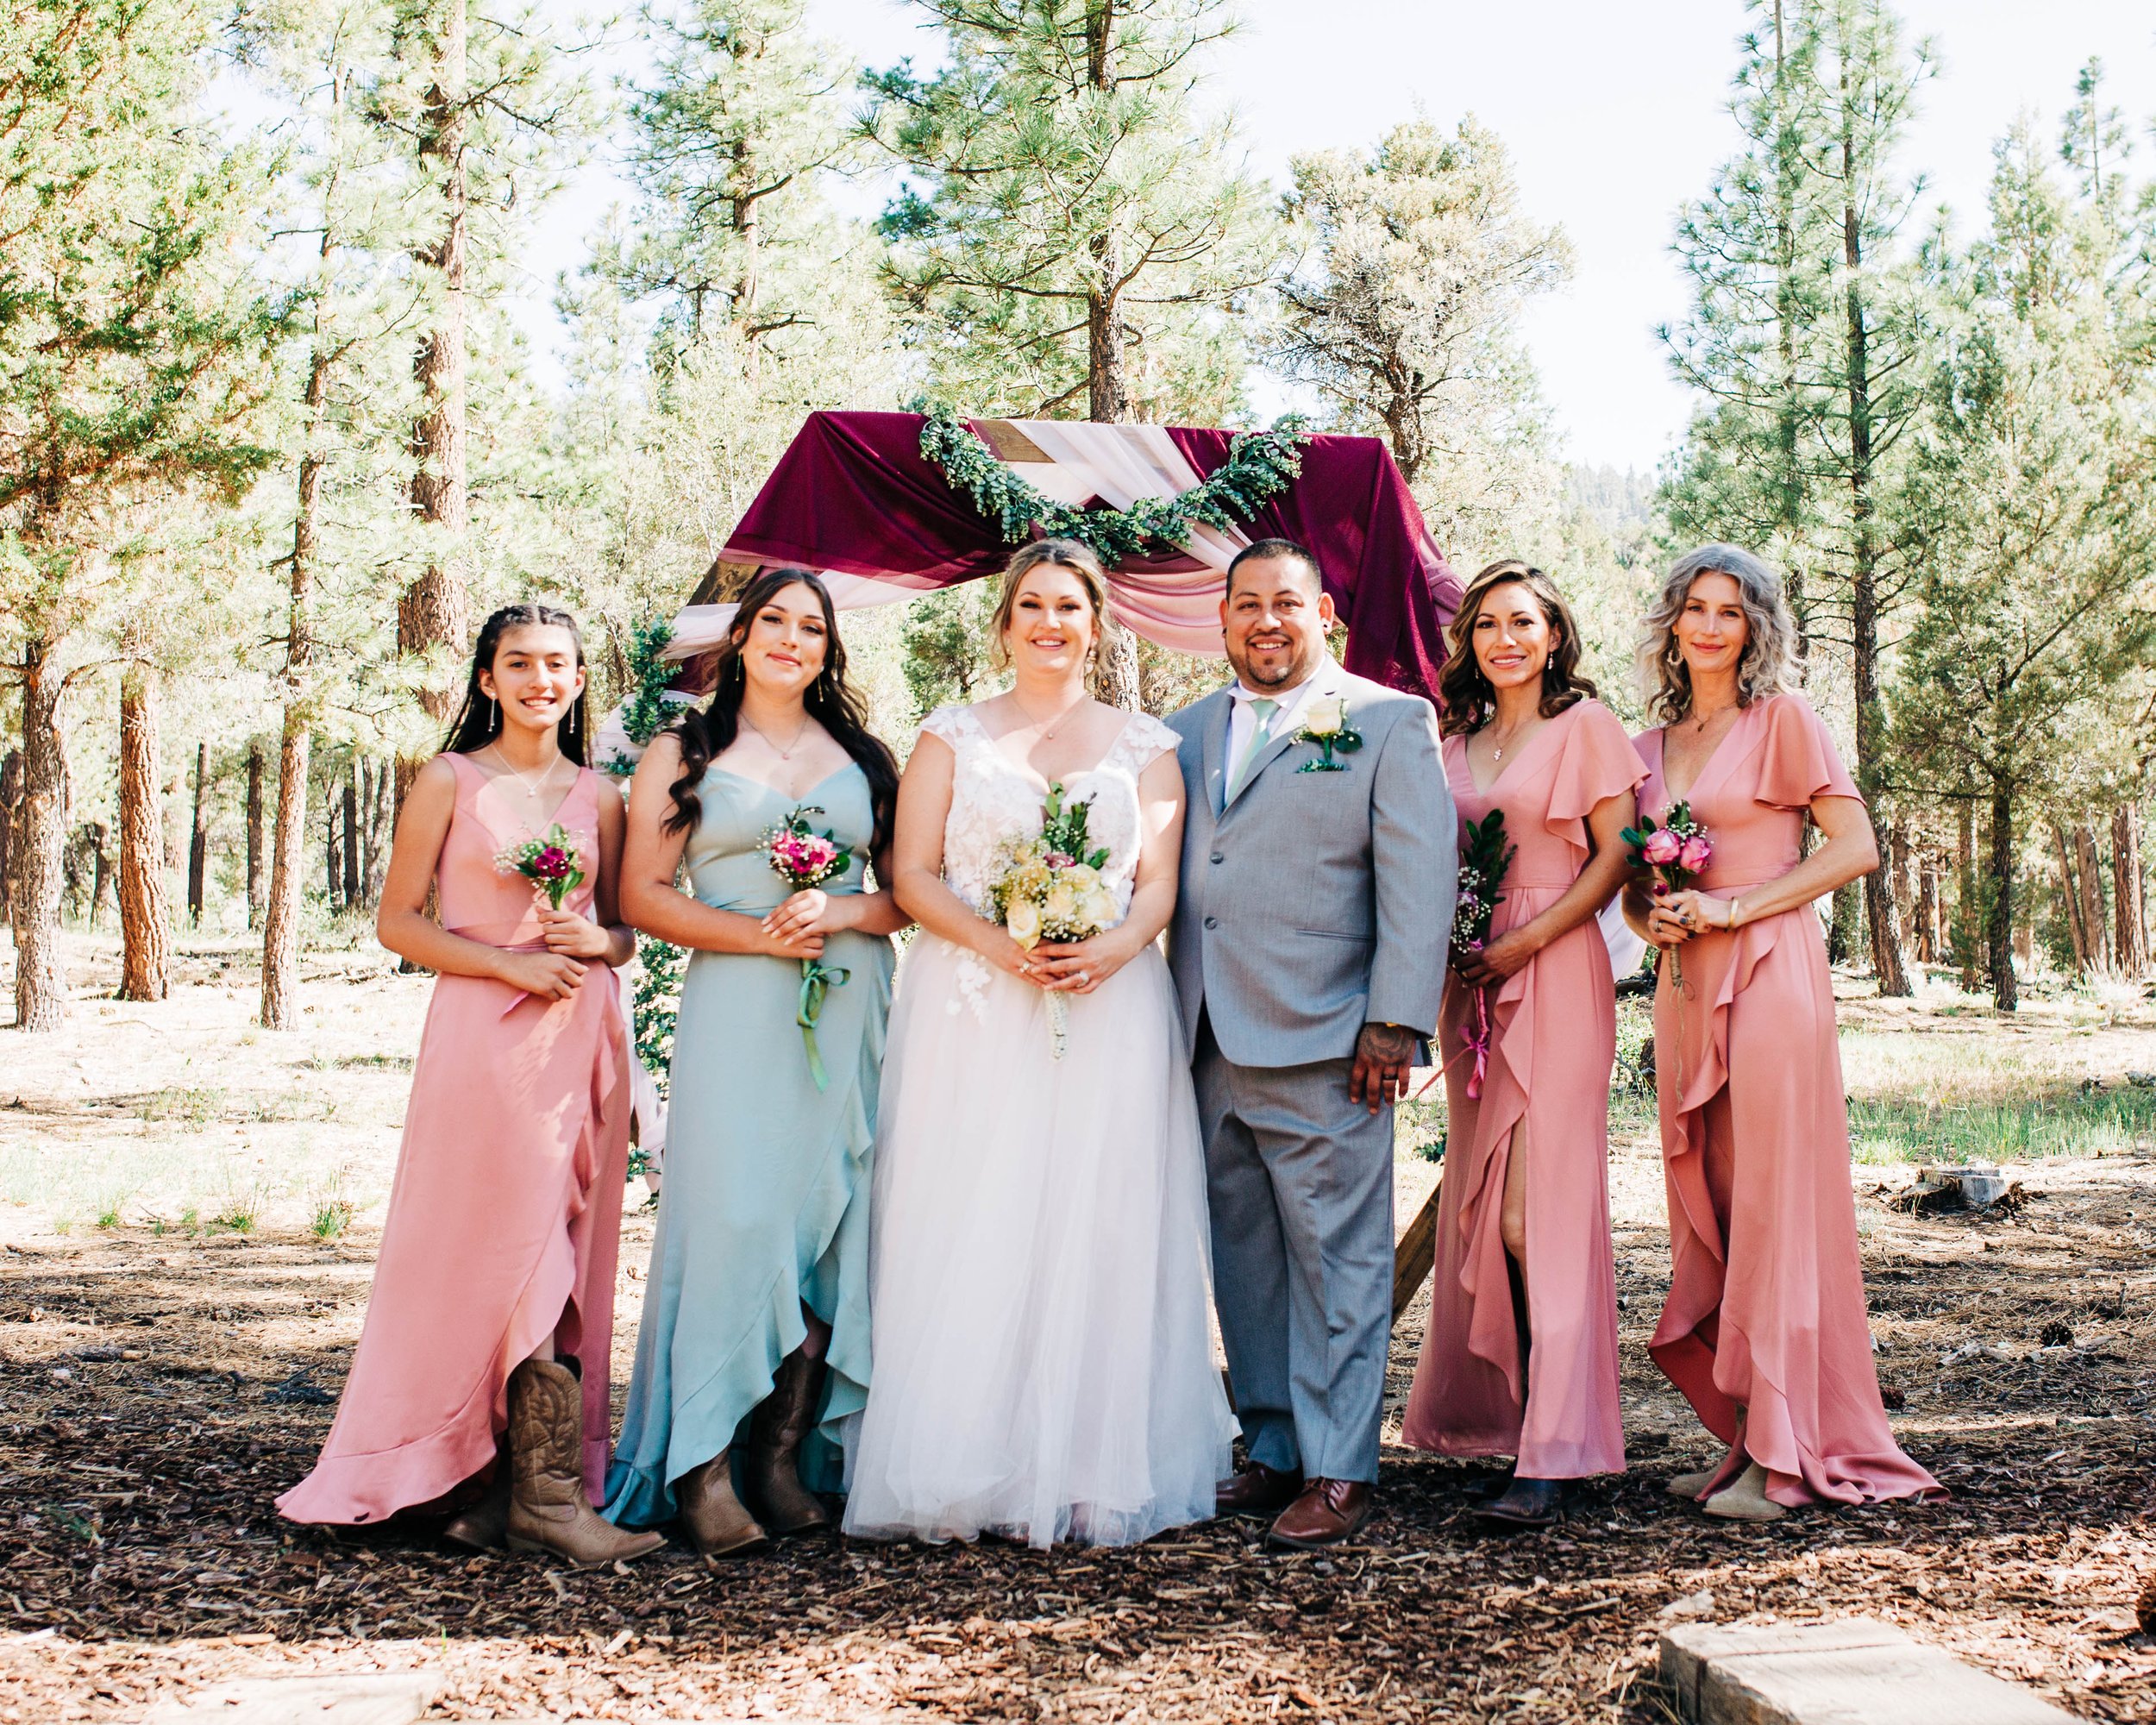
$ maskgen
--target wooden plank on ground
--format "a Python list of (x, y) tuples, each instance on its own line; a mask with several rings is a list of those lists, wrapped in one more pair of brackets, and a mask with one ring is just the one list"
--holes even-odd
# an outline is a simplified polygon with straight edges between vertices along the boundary
[(440, 1678), (423, 1672), (279, 1675), (234, 1680), (209, 1689), (185, 1701), (164, 1703), (148, 1716), (145, 1725), (407, 1725), (423, 1716), (442, 1688)]
[(1443, 1184), (1442, 1170), (1438, 1182), (1396, 1244), (1393, 1299), (1393, 1320), (1395, 1326), (1433, 1268), (1439, 1198)]
[(1831, 1623), (1679, 1626), (1665, 1631), (1661, 1637), (1661, 1677), (1675, 1693), (1681, 1716), (1699, 1725), (2071, 1725), (2073, 1716), (2017, 1685), (1977, 1670), (1935, 1647), (1919, 1642), (1893, 1626), (1865, 1618)]

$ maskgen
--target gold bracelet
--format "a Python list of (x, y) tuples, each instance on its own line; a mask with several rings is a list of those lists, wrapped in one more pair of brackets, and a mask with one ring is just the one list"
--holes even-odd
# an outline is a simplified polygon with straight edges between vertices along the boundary
[(1729, 901), (1730, 906), (1729, 919), (1727, 925), (1728, 932), (1733, 932), (1739, 926), (1739, 913), (1741, 910), (1741, 895)]

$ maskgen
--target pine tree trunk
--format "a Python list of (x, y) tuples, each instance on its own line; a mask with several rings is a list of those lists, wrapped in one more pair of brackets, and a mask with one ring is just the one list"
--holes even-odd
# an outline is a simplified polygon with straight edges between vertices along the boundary
[(110, 902), (113, 871), (109, 842), (110, 834), (104, 824), (97, 822), (89, 829), (94, 845), (94, 882), (89, 921), (93, 929), (98, 926), (102, 915)]
[(1957, 900), (1955, 913), (1961, 964), (1959, 985), (1964, 993), (1974, 993), (1977, 986), (1977, 952), (1983, 930), (1979, 909), (1981, 891), (1976, 865), (1976, 800), (1971, 794), (1960, 802), (1957, 845)]
[(2082, 900), (2076, 881), (2072, 857), (2065, 830), (2053, 824), (2053, 828), (2059, 872), (2059, 894), (2065, 911), (2077, 973), (2085, 973), (2091, 964), (2088, 934), (2084, 920)]
[(199, 928), (204, 916), (206, 886), (207, 840), (205, 806), (207, 769), (207, 745), (205, 741), (198, 743), (190, 835), (187, 904), (191, 926)]
[(345, 776), (342, 794), (343, 817), (342, 887), (344, 903), (349, 908), (363, 903), (359, 826), (359, 800), (356, 784), (359, 765), (356, 756)]
[[(442, 30), (423, 116), (419, 152), (423, 166), (436, 174), (442, 203), (440, 236), (417, 254), (417, 262), (439, 276), (439, 319), (420, 346), (414, 366), (421, 398), (411, 441), (414, 469), (410, 494), (417, 518), (432, 530), (428, 565), (399, 599), (398, 647), (404, 656), (461, 652), (467, 632), (467, 605), (461, 564), (468, 522), (466, 425), (466, 285), (467, 255), (468, 190), (464, 152), (467, 131), (467, 41), (468, 0), (440, 0)], [(457, 705), (456, 686), (436, 674), (422, 682), (421, 705), (445, 728)], [(417, 759), (399, 763), (399, 802), (418, 766)]]
[(2107, 967), (2110, 960), (2109, 921), (2103, 900), (2102, 863), (2093, 833), (2087, 823), (2078, 824), (2073, 833), (2082, 924), (2087, 942), (2089, 965), (2095, 969)]
[(2150, 953), (2142, 885), (2138, 810), (2129, 801), (2115, 808), (2112, 819), (2115, 949), (2119, 972), (2125, 977), (2139, 979), (2148, 973)]
[(157, 683), (152, 672), (133, 665), (122, 674), (119, 736), (120, 915), (122, 943), (120, 998), (131, 1000), (160, 1001), (168, 997), (171, 937), (161, 803)]
[(383, 765), (369, 762), (363, 784), (363, 800), (367, 812), (363, 828), (362, 892), (365, 902), (370, 906), (378, 905), (386, 863), (387, 783), (391, 775)]
[(310, 770), (311, 578), (317, 550), (320, 494), (327, 459), (320, 453), (319, 425), (332, 363), (326, 338), (318, 327), (305, 396), (309, 417), (307, 436), (298, 469), (293, 545), (290, 558), (286, 658), (270, 886), (265, 911), (260, 1018), (265, 1028), (279, 1031), (295, 1028), (299, 1013), (297, 969), (300, 942), (302, 854), (305, 840), (306, 795)]
[(1918, 864), (1918, 887), (1915, 921), (1915, 939), (1918, 958), (1926, 964), (1940, 963), (1940, 856), (1934, 847), (1926, 846)]
[(12, 869), (18, 812), (22, 797), (22, 768), (21, 750), (12, 748), (0, 762), (0, 917), (8, 913), (12, 888)]
[(1852, 963), (1858, 948), (1862, 906), (1861, 883), (1852, 882), (1837, 889), (1832, 898), (1827, 938), (1831, 964), (1844, 965)]
[[(1846, 62), (1842, 74), (1842, 137), (1844, 261), (1847, 272), (1845, 359), (1849, 430), (1852, 543), (1852, 633), (1858, 783), (1883, 837), (1889, 823), (1883, 794), (1884, 714), (1878, 675), (1878, 567), (1880, 557), (1875, 509), (1868, 316), (1860, 273), (1863, 265), (1860, 214), (1854, 196), (1857, 172), (1852, 98)], [(1899, 919), (1884, 861), (1865, 879), (1864, 900), (1870, 947), (1880, 995), (1905, 998), (1913, 993), (1904, 962)]]
[(339, 909), (341, 875), (338, 831), (338, 816), (341, 811), (341, 800), (334, 795), (325, 793), (325, 897), (331, 910)]
[(2017, 1010), (2018, 988), (2014, 961), (2014, 925), (2015, 922), (2013, 797), (2010, 787), (1996, 780), (1992, 787), (1986, 931), (1986, 950), (1995, 1006), (2000, 1012), (2011, 1013)]
[(61, 723), (62, 675), (52, 659), (53, 643), (43, 636), (27, 637), (19, 664), (22, 693), (22, 778), (18, 807), (9, 911), (16, 957), (15, 1027), (37, 1032), (57, 1030), (66, 1015), (66, 984), (60, 946), (60, 913), (68, 795), (66, 739)]
[(264, 757), (259, 737), (249, 743), (245, 810), (246, 836), (246, 886), (247, 925), (250, 931), (260, 926), (263, 909), (264, 816), (263, 791)]

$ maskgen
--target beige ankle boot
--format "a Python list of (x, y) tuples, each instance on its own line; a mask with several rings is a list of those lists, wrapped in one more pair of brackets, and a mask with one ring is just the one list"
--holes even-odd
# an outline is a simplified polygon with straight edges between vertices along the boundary
[(744, 1458), (743, 1484), (756, 1512), (774, 1536), (783, 1537), (829, 1528), (831, 1518), (821, 1501), (804, 1486), (798, 1473), (801, 1448), (812, 1429), (825, 1368), (798, 1350), (781, 1362), (772, 1392), (750, 1417), (750, 1446)]
[(769, 1546), (769, 1536), (735, 1495), (731, 1481), (730, 1452), (723, 1451), (715, 1458), (689, 1471), (674, 1482), (680, 1524), (706, 1560), (761, 1552)]
[(511, 1551), (547, 1551), (582, 1569), (643, 1556), (664, 1545), (657, 1533), (633, 1533), (615, 1527), (592, 1508), (583, 1478), (582, 1387), (573, 1372), (556, 1361), (530, 1359), (517, 1366), (508, 1382), (511, 1487), (504, 1539)]

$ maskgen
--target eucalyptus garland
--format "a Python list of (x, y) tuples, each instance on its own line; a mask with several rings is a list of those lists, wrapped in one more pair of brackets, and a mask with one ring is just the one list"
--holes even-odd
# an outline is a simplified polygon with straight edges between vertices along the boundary
[(674, 636), (670, 622), (655, 618), (637, 627), (631, 635), (627, 656), (630, 691), (620, 711), (624, 731), (632, 743), (639, 746), (649, 743), (672, 716), (672, 705), (665, 699), (665, 691), (680, 667), (661, 656)]
[(1141, 498), (1130, 509), (1074, 507), (1047, 496), (998, 459), (983, 441), (947, 405), (919, 400), (912, 408), (924, 417), (919, 447), (924, 458), (941, 471), (955, 489), (966, 492), (1009, 544), (1040, 536), (1072, 538), (1088, 546), (1112, 568), (1156, 547), (1182, 548), (1200, 524), (1225, 530), (1252, 519), (1262, 503), (1286, 490), (1300, 473), (1301, 448), (1309, 436), (1299, 415), (1282, 417), (1270, 431), (1235, 436), (1226, 461), (1196, 486), (1176, 496)]

